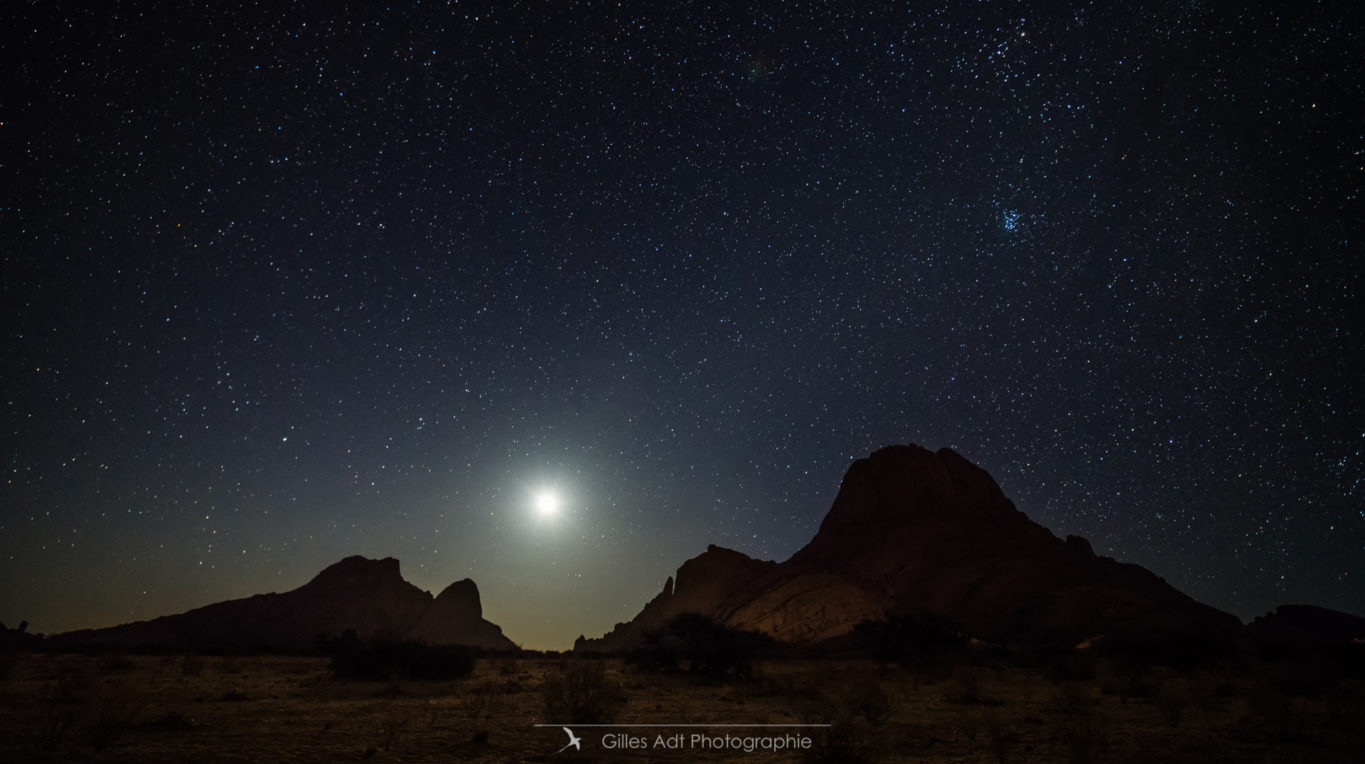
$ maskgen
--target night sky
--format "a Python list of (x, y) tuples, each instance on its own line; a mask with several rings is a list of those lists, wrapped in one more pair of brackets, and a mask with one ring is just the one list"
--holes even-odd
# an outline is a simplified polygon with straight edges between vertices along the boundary
[[(786, 559), (814, 535), (851, 460), (894, 442), (953, 448), (989, 471), (1021, 510), (1056, 533), (1088, 536), (1098, 553), (1145, 565), (1194, 597), (1247, 619), (1288, 601), (1365, 612), (1365, 426), (1361, 393), (1365, 23), (1356, 2), (1249, 11), (1241, 3), (909, 4), (514, 2), (485, 3), (10, 3), (5, 7), (0, 114), (0, 457), (0, 621), (48, 633), (154, 617), (233, 597), (295, 588), (342, 556), (399, 557), (407, 580), (434, 592), (465, 576), (479, 583), (486, 616), (524, 647), (563, 649), (633, 616), (682, 562), (715, 543), (766, 559)], [(540, 492), (558, 496), (557, 512), (539, 512)]]

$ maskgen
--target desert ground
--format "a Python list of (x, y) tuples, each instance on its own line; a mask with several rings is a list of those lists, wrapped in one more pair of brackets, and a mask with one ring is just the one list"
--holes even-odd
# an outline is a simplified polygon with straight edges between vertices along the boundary
[[(1118, 661), (1075, 659), (1030, 666), (969, 656), (925, 666), (881, 665), (873, 661), (759, 660), (741, 677), (653, 671), (617, 659), (550, 656), (480, 658), (469, 675), (445, 682), (394, 678), (372, 681), (338, 678), (326, 657), (22, 654), (9, 657), (0, 686), (0, 762), (241, 762), (606, 761), (1261, 762), (1365, 762), (1365, 686), (1323, 665), (1258, 666), (1248, 670), (1135, 668)], [(810, 738), (808, 750), (699, 749), (690, 735), (753, 737), (790, 734)], [(559, 725), (589, 722), (639, 725), (702, 724), (831, 725), (804, 727), (582, 727), (576, 728), (583, 750), (558, 752), (568, 739)], [(654, 745), (682, 734), (680, 750)], [(625, 750), (621, 734), (646, 747)]]

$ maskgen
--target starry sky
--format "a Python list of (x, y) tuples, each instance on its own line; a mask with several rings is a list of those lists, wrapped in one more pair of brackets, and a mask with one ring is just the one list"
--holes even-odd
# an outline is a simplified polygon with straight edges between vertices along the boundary
[[(1241, 3), (641, 3), (504, 1), (489, 3), (9, 3), (5, 9), (0, 115), (0, 458), (0, 621), (49, 633), (153, 617), (232, 597), (292, 589), (346, 554), (400, 558), (405, 578), (434, 592), (465, 576), (479, 583), (486, 616), (524, 647), (563, 649), (633, 616), (682, 562), (715, 543), (766, 559), (786, 559), (814, 535), (851, 460), (894, 442), (953, 448), (989, 471), (1021, 510), (1056, 533), (1088, 536), (1097, 552), (1147, 566), (1190, 595), (1247, 619), (1288, 601), (1365, 612), (1361, 270), (1365, 143), (1361, 9), (1346, 1), (1249, 10)], [(557, 514), (536, 511), (543, 491), (560, 497)]]

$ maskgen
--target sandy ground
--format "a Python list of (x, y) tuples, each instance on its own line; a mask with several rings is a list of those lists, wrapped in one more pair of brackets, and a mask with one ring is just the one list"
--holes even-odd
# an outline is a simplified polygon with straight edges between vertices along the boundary
[[(0, 762), (105, 762), (743, 761), (1142, 762), (1184, 761), (1293, 762), (1365, 762), (1365, 686), (1345, 679), (1288, 691), (1256, 677), (1218, 672), (1124, 671), (1103, 665), (1093, 678), (1061, 679), (1023, 668), (959, 664), (914, 672), (863, 662), (775, 661), (759, 663), (750, 679), (721, 681), (685, 675), (638, 673), (615, 661), (597, 662), (548, 658), (482, 658), (472, 675), (451, 682), (353, 681), (335, 679), (325, 658), (257, 657), (22, 655), (0, 683)], [(832, 725), (801, 727), (577, 727), (583, 750), (556, 752), (569, 741), (559, 725), (565, 687), (576, 687), (581, 701), (578, 722), (591, 718), (630, 725)], [(809, 748), (778, 751), (706, 748), (693, 735), (761, 743), (809, 741)]]

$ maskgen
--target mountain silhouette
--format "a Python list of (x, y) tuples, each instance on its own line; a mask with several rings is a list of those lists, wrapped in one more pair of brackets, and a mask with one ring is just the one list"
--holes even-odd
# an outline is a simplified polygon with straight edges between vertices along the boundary
[(1346, 613), (1312, 605), (1292, 604), (1279, 606), (1274, 612), (1258, 617), (1248, 625), (1247, 630), (1258, 643), (1265, 644), (1275, 644), (1306, 648), (1320, 648), (1328, 645), (1365, 644), (1365, 618)]
[(576, 650), (630, 650), (646, 633), (685, 613), (696, 613), (728, 627), (761, 632), (788, 643), (809, 645), (850, 633), (858, 623), (903, 615), (935, 614), (955, 620), (968, 635), (992, 642), (1073, 644), (1100, 635), (1220, 638), (1234, 636), (1242, 626), (1236, 617), (1195, 601), (1144, 568), (1096, 555), (1087, 541), (1074, 535), (1061, 540), (1017, 510), (987, 473), (948, 448), (935, 452), (913, 445), (887, 447), (855, 462), (847, 471), (834, 503), (814, 538), (786, 562), (759, 561), (735, 551), (713, 546), (684, 564), (635, 618), (598, 639), (578, 639)]
[(391, 558), (375, 560), (352, 555), (326, 568), (306, 584), (294, 590), (220, 602), (178, 614), (101, 629), (75, 631), (49, 637), (48, 644), (60, 648), (113, 647), (172, 647), (207, 650), (305, 650), (315, 647), (321, 638), (335, 638), (349, 630), (366, 640), (378, 637), (405, 638), (436, 644), (466, 645), (490, 649), (517, 649), (499, 627), (483, 619), (477, 587), (468, 579), (452, 584), (437, 598), (402, 579), (398, 560)]

